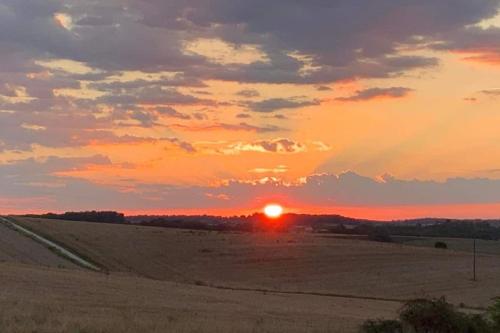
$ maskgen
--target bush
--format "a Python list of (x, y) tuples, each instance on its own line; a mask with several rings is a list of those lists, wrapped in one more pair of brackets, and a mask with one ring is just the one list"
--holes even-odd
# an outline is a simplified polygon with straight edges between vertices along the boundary
[(493, 327), (498, 333), (500, 330), (500, 298), (496, 298), (495, 302), (488, 310), (488, 314), (489, 318), (492, 322)]
[(396, 320), (368, 320), (362, 325), (361, 330), (362, 333), (402, 333), (402, 327), (400, 322)]
[(462, 332), (461, 325), (462, 321), (458, 313), (454, 310), (452, 305), (446, 302), (444, 298), (435, 300), (419, 299), (411, 300), (404, 305), (400, 312), (400, 319), (405, 327), (413, 328), (416, 333), (438, 332), (441, 333), (457, 333)]
[(393, 239), (392, 239), (390, 234), (389, 233), (385, 228), (381, 228), (377, 227), (368, 234), (368, 239), (373, 241), (382, 242), (393, 242)]
[(455, 310), (454, 306), (446, 301), (444, 298), (430, 300), (426, 299), (418, 299), (409, 301), (400, 309), (399, 321), (393, 321), (369, 320), (364, 323), (361, 328), (361, 332), (366, 333), (487, 333), (500, 332), (500, 301), (491, 307), (488, 312), (490, 320), (486, 320), (483, 316), (475, 314), (465, 314)]
[(441, 241), (437, 241), (437, 243), (436, 241), (434, 247), (438, 249), (447, 249), (448, 247), (446, 243)]

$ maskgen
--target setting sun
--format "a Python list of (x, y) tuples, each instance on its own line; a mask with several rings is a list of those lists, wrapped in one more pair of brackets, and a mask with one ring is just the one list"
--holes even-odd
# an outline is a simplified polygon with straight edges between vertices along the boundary
[(267, 217), (272, 218), (277, 218), (281, 216), (283, 212), (283, 208), (281, 205), (275, 204), (269, 204), (264, 207), (264, 213)]

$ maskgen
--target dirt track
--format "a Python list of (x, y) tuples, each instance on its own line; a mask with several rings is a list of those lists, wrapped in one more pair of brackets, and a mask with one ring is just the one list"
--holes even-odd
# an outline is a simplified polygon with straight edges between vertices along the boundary
[(79, 267), (54, 253), (46, 247), (40, 244), (12, 229), (7, 227), (4, 223), (0, 223), (0, 262), (11, 262), (54, 267), (75, 268)]

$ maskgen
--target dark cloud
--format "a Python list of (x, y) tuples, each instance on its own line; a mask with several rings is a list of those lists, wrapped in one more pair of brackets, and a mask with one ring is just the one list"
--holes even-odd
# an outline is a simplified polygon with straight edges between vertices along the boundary
[(247, 89), (245, 90), (241, 90), (236, 93), (236, 95), (247, 98), (252, 98), (261, 96), (260, 95), (260, 94), (257, 90), (251, 89)]
[(263, 140), (255, 142), (254, 144), (261, 147), (266, 151), (270, 152), (293, 153), (303, 151), (306, 149), (303, 144), (286, 138), (280, 138), (282, 139), (268, 140)]
[(315, 88), (319, 91), (330, 91), (333, 89), (327, 86), (318, 86)]
[[(470, 26), (446, 32), (442, 34), (439, 42), (436, 43), (433, 47), (439, 50), (449, 50), (463, 55), (464, 59), (472, 61), (481, 62), (496, 65), (500, 65), (500, 28), (496, 27), (491, 27), (486, 29), (478, 27)], [(495, 15), (495, 11), (491, 11), (491, 15)]]
[(206, 113), (202, 112), (194, 112), (192, 115), (193, 118), (197, 120), (208, 120), (208, 115)]
[[(500, 202), (500, 180), (473, 178), (454, 178), (442, 182), (415, 180), (403, 180), (385, 176), (379, 181), (350, 172), (337, 175), (317, 175), (311, 176), (296, 184), (286, 184), (271, 180), (264, 182), (251, 182), (231, 181), (219, 186), (178, 186), (166, 184), (134, 184), (134, 191), (121, 191), (120, 186), (107, 186), (78, 179), (59, 176), (56, 174), (76, 167), (81, 168), (89, 164), (110, 164), (104, 156), (84, 159), (71, 159), (51, 158), (44, 162), (39, 162), (31, 159), (0, 166), (0, 178), (2, 182), (0, 189), (0, 197), (14, 201), (33, 199), (33, 204), (26, 210), (70, 210), (103, 209), (129, 210), (144, 209), (175, 209), (190, 208), (189, 203), (196, 202), (199, 209), (245, 207), (254, 203), (255, 198), (267, 197), (271, 193), (276, 197), (284, 197), (304, 205), (327, 207), (335, 206), (368, 207), (397, 207), (398, 212), (404, 212), (406, 207), (421, 206), (424, 215), (426, 206), (473, 204), (494, 204)], [(215, 200), (219, 197), (224, 197), (226, 200)], [(1, 207), (8, 209), (14, 207)]]
[(413, 89), (408, 88), (404, 87), (392, 87), (388, 88), (371, 88), (363, 90), (358, 90), (354, 95), (346, 97), (339, 97), (334, 100), (352, 102), (365, 101), (374, 99), (379, 98), (399, 98), (407, 96)]
[(226, 154), (235, 154), (243, 152), (277, 153), (284, 154), (298, 153), (308, 150), (305, 144), (290, 139), (284, 138), (276, 138), (278, 139), (266, 140), (260, 140), (252, 142), (239, 142), (233, 143), (224, 148), (220, 150), (221, 153)]
[[(2, 64), (11, 69), (33, 67), (35, 59), (62, 58), (80, 61), (105, 71), (128, 70), (154, 71), (163, 70), (178, 72), (202, 79), (218, 78), (243, 82), (259, 82), (320, 83), (355, 77), (390, 77), (414, 68), (436, 65), (436, 59), (417, 56), (405, 57), (398, 54), (398, 48), (402, 45), (424, 46), (434, 43), (445, 49), (462, 49), (493, 48), (498, 45), (497, 31), (470, 30), (469, 26), (496, 14), (498, 7), (498, 0), (479, 0), (409, 1), (401, 3), (385, 0), (366, 2), (340, 0), (325, 2), (321, 0), (304, 2), (272, 1), (257, 0), (252, 2), (221, 0), (210, 1), (192, 0), (184, 1), (136, 0), (100, 2), (58, 1), (16, 1), (3, 0), (0, 10), (0, 37)], [(221, 39), (236, 45), (248, 43), (258, 46), (269, 60), (229, 66), (214, 63), (203, 56), (182, 52), (185, 41), (204, 37)], [(65, 29), (53, 18), (58, 12), (69, 16), (73, 22), (71, 29)], [(318, 70), (303, 71), (309, 64)], [(292, 53), (306, 56), (306, 58), (294, 57)]]
[(116, 92), (112, 92), (96, 99), (96, 102), (111, 105), (136, 105), (140, 104), (151, 105), (167, 105), (196, 104), (213, 105), (214, 101), (204, 99), (200, 99), (193, 96), (184, 94), (172, 88), (168, 88), (164, 89), (158, 86), (153, 87), (146, 87), (128, 90), (121, 93)]
[(238, 124), (221, 123), (217, 123), (206, 125), (201, 126), (187, 125), (175, 124), (170, 126), (170, 127), (181, 130), (197, 132), (202, 131), (214, 131), (218, 130), (237, 131), (244, 131), (260, 133), (270, 133), (275, 132), (286, 131), (286, 129), (276, 126), (272, 125), (260, 126), (250, 124), (242, 122)]
[(261, 101), (253, 102), (248, 102), (247, 106), (251, 111), (263, 113), (268, 113), (278, 111), (285, 109), (294, 109), (308, 106), (319, 105), (321, 101), (317, 100), (306, 100), (298, 98), (284, 99), (286, 98), (274, 98)]
[(181, 119), (186, 119), (184, 120), (191, 119), (191, 118), (189, 115), (179, 112), (173, 108), (171, 107), (161, 107), (156, 109), (159, 115), (169, 117)]
[(500, 97), (500, 89), (489, 89), (487, 90), (483, 90), (479, 92), (481, 93), (489, 96), (496, 97)]

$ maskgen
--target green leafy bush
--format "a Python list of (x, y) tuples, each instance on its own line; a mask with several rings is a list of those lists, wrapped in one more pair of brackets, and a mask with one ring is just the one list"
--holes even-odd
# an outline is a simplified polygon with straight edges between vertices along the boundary
[(488, 310), (488, 316), (484, 316), (476, 314), (467, 314), (457, 311), (453, 305), (449, 303), (443, 298), (437, 299), (417, 299), (406, 302), (400, 311), (399, 316), (399, 320), (367, 320), (361, 327), (361, 333), (489, 333), (500, 332), (500, 301), (498, 301)]
[(400, 322), (396, 320), (368, 320), (361, 326), (361, 332), (366, 333), (402, 333), (402, 326)]

